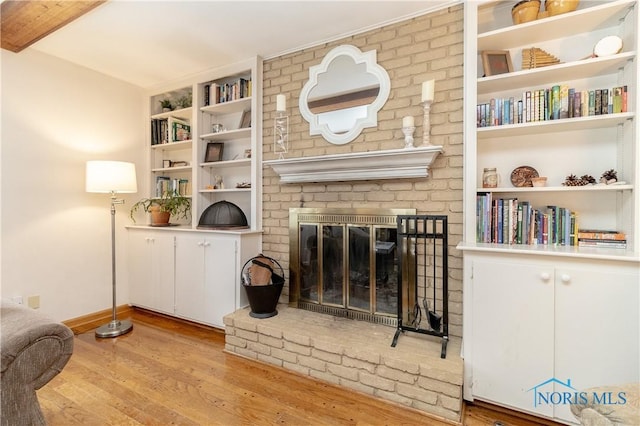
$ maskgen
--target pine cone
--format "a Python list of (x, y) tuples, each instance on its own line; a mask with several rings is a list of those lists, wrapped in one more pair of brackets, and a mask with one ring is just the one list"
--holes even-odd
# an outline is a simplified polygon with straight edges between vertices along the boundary
[(611, 169), (606, 171), (601, 175), (600, 182), (609, 184), (617, 181), (617, 172), (613, 169)]
[(565, 186), (580, 186), (584, 185), (581, 180), (581, 179), (577, 177), (573, 174), (572, 174), (568, 176), (567, 176), (564, 183), (562, 184)]
[(580, 178), (583, 183), (583, 185), (594, 184), (596, 183), (596, 179), (593, 176), (589, 175), (584, 175)]

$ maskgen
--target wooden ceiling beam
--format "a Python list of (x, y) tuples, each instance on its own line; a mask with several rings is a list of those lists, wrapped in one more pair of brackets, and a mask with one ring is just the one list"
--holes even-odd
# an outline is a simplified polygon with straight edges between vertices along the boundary
[(17, 53), (60, 28), (88, 12), (106, 1), (102, 0), (71, 1), (47, 0), (30, 1), (20, 0), (6, 0), (1, 3), (0, 16), (0, 39), (2, 48)]

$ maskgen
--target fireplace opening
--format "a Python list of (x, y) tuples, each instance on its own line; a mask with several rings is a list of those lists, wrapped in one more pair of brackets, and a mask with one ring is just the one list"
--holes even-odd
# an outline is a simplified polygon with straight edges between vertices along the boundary
[(290, 305), (303, 309), (393, 326), (397, 326), (398, 310), (398, 261), (400, 257), (397, 245), (397, 215), (415, 214), (415, 209), (327, 209), (299, 208), (290, 210)]

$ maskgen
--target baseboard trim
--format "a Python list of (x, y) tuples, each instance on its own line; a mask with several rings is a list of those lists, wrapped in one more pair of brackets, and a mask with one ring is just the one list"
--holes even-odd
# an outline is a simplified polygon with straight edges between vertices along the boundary
[[(543, 426), (561, 426), (561, 424), (552, 420), (536, 416), (528, 413), (522, 412), (507, 408), (481, 400), (476, 399), (472, 402), (466, 401), (465, 400), (463, 406), (467, 408), (474, 405), (483, 409), (489, 412), (494, 411), (492, 412), (503, 414), (509, 417), (513, 422), (512, 424), (515, 424), (516, 419), (521, 419), (532, 424)], [(463, 416), (466, 414), (463, 408)], [(508, 420), (507, 422), (503, 424), (509, 424)]]
[[(107, 310), (100, 311), (64, 321), (62, 322), (71, 329), (76, 335), (84, 333), (111, 321), (112, 317), (112, 309), (105, 309)], [(117, 318), (130, 316), (133, 311), (132, 307), (128, 305), (121, 305), (116, 307)]]

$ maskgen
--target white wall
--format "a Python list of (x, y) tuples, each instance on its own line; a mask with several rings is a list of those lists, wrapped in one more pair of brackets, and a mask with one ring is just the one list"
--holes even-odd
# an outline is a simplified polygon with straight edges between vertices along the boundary
[[(142, 174), (144, 146), (144, 94), (140, 88), (27, 48), (17, 55), (2, 49), (1, 138), (1, 246), (0, 295), (4, 298), (22, 296), (26, 304), (27, 296), (40, 295), (41, 311), (61, 321), (111, 308), (111, 259), (109, 198), (107, 194), (90, 194), (85, 192), (85, 161), (97, 159), (131, 161), (137, 163), (139, 188), (143, 183)], [(128, 217), (129, 208), (140, 194), (125, 195), (126, 204), (117, 208), (118, 305), (129, 302), (129, 293), (126, 278), (126, 233), (123, 227), (131, 223)]]

